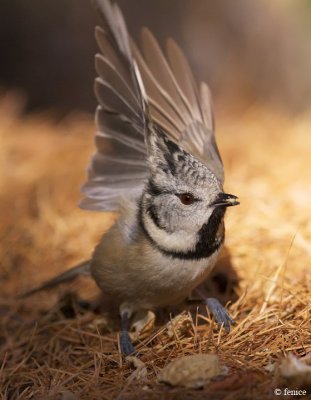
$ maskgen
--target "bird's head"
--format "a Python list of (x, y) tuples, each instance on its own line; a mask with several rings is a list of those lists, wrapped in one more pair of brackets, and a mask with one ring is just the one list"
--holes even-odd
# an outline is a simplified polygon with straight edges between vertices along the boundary
[[(148, 235), (160, 247), (169, 252), (183, 253), (194, 252), (199, 242), (208, 239), (214, 241), (217, 234), (222, 235), (221, 229), (224, 215), (227, 207), (239, 204), (236, 196), (224, 193), (221, 184), (217, 179), (214, 173), (202, 163), (171, 140), (161, 131), (160, 131), (149, 140), (149, 160), (150, 176), (144, 191), (141, 203), (141, 219)], [(205, 238), (201, 237), (204, 232)]]

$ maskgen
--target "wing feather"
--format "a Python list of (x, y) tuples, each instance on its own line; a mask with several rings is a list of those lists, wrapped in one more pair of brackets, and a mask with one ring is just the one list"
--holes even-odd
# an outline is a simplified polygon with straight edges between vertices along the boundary
[(96, 118), (97, 132), (95, 136), (96, 153), (92, 158), (88, 170), (88, 179), (82, 188), (85, 198), (80, 202), (80, 207), (95, 210), (116, 210), (121, 195), (135, 196), (142, 188), (148, 173), (146, 162), (145, 130), (146, 108), (146, 98), (141, 83), (141, 79), (133, 57), (128, 35), (124, 20), (119, 8), (108, 0), (98, 0), (95, 4), (102, 18), (103, 28), (96, 28), (95, 35), (101, 53), (95, 57), (95, 65), (98, 76), (95, 81), (94, 89), (99, 105), (96, 112)]
[[(166, 130), (169, 137), (200, 160), (212, 170), (221, 184), (223, 184), (224, 178), (223, 165), (216, 142), (214, 128), (214, 121), (211, 97), (207, 84), (201, 83), (199, 91), (188, 63), (182, 51), (173, 39), (168, 39), (166, 48), (167, 52), (167, 60), (157, 42), (150, 31), (143, 29), (142, 36), (144, 57), (140, 54), (138, 49), (134, 46), (134, 53), (139, 66), (148, 97), (152, 119)], [(175, 110), (177, 105), (179, 111)], [(161, 112), (165, 108), (165, 113)]]
[[(145, 88), (148, 96), (149, 104), (151, 108), (155, 109), (161, 119), (161, 125), (166, 123), (173, 126), (173, 130), (170, 132), (173, 138), (175, 129), (176, 130), (181, 133), (184, 125), (186, 121), (181, 121), (178, 109), (176, 105), (166, 90), (165, 91), (156, 78), (152, 73), (143, 57), (134, 42), (132, 41), (133, 54), (138, 64)], [(151, 112), (153, 120), (159, 123), (155, 117), (154, 113)], [(174, 140), (178, 140), (178, 136), (176, 136)]]
[(199, 98), (196, 84), (192, 74), (192, 72), (185, 57), (183, 53), (179, 47), (174, 40), (170, 38), (167, 40), (167, 44), (166, 46), (168, 59), (173, 73), (181, 91), (188, 100), (190, 104), (192, 117), (196, 120), (201, 120), (202, 115), (199, 102)]
[(105, 57), (101, 54), (97, 54), (95, 57), (95, 68), (98, 75), (100, 77), (110, 84), (110, 86), (114, 88), (122, 97), (126, 98), (131, 105), (134, 109), (140, 108), (137, 97), (134, 96), (133, 89), (129, 85), (129, 84), (119, 72), (113, 64)]
[(155, 77), (155, 81), (158, 82), (158, 87), (162, 88), (161, 92), (174, 110), (177, 115), (185, 124), (191, 120), (191, 108), (186, 98), (181, 94), (180, 89), (172, 72), (168, 64), (158, 43), (152, 34), (147, 28), (143, 28), (141, 33), (142, 39), (142, 45), (144, 56), (146, 63), (149, 67), (151, 74)]
[(86, 195), (79, 206), (93, 210), (115, 210), (118, 206), (120, 197), (124, 195), (131, 196), (139, 196), (149, 173), (146, 160), (148, 143), (145, 139), (148, 123), (152, 122), (161, 126), (170, 138), (204, 163), (214, 172), (219, 181), (223, 183), (223, 167), (215, 138), (213, 113), (210, 93), (207, 84), (201, 83), (199, 91), (188, 63), (181, 49), (172, 39), (168, 39), (165, 56), (157, 41), (147, 28), (142, 29), (142, 53), (130, 38), (121, 12), (118, 6), (109, 0), (96, 0), (95, 4), (102, 18), (102, 27), (96, 27), (95, 35), (100, 52), (95, 59), (95, 65), (98, 76), (95, 81), (95, 92), (99, 105), (96, 112), (97, 132), (95, 136), (96, 153), (92, 158), (88, 170), (88, 179), (81, 191)]

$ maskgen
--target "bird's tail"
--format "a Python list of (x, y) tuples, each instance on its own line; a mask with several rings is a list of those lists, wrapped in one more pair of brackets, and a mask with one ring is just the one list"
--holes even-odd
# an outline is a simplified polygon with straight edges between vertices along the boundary
[(30, 296), (41, 291), (50, 289), (63, 283), (72, 281), (81, 275), (90, 275), (90, 260), (86, 260), (74, 266), (68, 270), (53, 278), (36, 287), (17, 296), (19, 298), (25, 298)]

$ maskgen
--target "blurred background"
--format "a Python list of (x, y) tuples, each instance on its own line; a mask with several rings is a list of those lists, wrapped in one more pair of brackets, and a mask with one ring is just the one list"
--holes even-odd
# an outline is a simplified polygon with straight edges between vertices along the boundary
[[(239, 195), (242, 205), (227, 216), (228, 244), (235, 253), (235, 265), (251, 265), (257, 262), (251, 260), (244, 264), (245, 253), (239, 254), (241, 242), (260, 249), (265, 241), (271, 243), (272, 225), (278, 227), (284, 242), (277, 250), (281, 258), (290, 236), (302, 225), (305, 230), (300, 243), (311, 254), (310, 246), (306, 245), (311, 232), (309, 220), (311, 191), (309, 171), (311, 83), (311, 2), (306, 0), (217, 0), (118, 0), (130, 32), (138, 42), (141, 26), (149, 26), (164, 47), (166, 37), (173, 36), (187, 55), (197, 81), (204, 80), (210, 85), (215, 105), (217, 138), (225, 166), (227, 191)], [(80, 210), (77, 205), (81, 197), (80, 188), (86, 177), (86, 167), (93, 151), (95, 97), (93, 93), (94, 58), (97, 48), (94, 38), (94, 25), (101, 23), (89, 0), (0, 0), (0, 41), (1, 51), (0, 76), (0, 279), (5, 280), (4, 293), (14, 293), (33, 286), (79, 261), (89, 257), (99, 237), (113, 222), (114, 215)], [(260, 233), (251, 238), (249, 226)], [(293, 225), (285, 225), (289, 218)], [(238, 232), (229, 232), (239, 226)]]
[[(262, 103), (293, 113), (304, 111), (311, 106), (311, 2), (307, 0), (256, 0), (214, 0), (118, 0), (125, 15), (129, 30), (137, 41), (141, 26), (149, 26), (163, 45), (167, 36), (173, 36), (184, 50), (188, 57), (197, 79), (206, 81), (210, 86), (217, 105), (235, 112), (244, 110), (255, 103)], [(94, 65), (94, 55), (97, 49), (94, 39), (94, 26), (99, 20), (88, 0), (45, 1), (37, 0), (0, 0), (0, 41), (1, 51), (0, 74), (0, 88), (2, 92), (13, 89), (19, 93), (24, 102), (24, 111), (54, 109), (55, 115), (62, 116), (73, 110), (93, 112), (95, 105), (93, 93)]]
[[(0, 146), (0, 279), (5, 277), (17, 288), (33, 285), (28, 276), (42, 264), (41, 275), (35, 273), (34, 278), (38, 283), (52, 274), (49, 270), (62, 271), (67, 265), (89, 256), (99, 236), (112, 222), (110, 217), (79, 210), (76, 205), (81, 197), (79, 189), (85, 178), (87, 165), (93, 151), (95, 97), (93, 93), (94, 58), (97, 48), (94, 37), (94, 25), (101, 23), (89, 0), (0, 0)], [(277, 188), (279, 201), (296, 200), (292, 205), (296, 218), (304, 220), (309, 202), (308, 184), (308, 156), (302, 157), (302, 151), (307, 151), (310, 135), (311, 72), (311, 2), (307, 0), (217, 0), (118, 0), (131, 33), (138, 42), (141, 26), (149, 26), (164, 47), (166, 37), (173, 36), (185, 51), (197, 81), (204, 80), (210, 85), (215, 105), (218, 139), (225, 165), (227, 190), (244, 196), (241, 206), (235, 214), (245, 216), (247, 206), (253, 211), (254, 197), (263, 199), (259, 206), (268, 202), (269, 194)], [(269, 216), (267, 230), (271, 225)]]
[[(94, 150), (94, 111), (96, 104), (92, 85), (95, 75), (94, 58), (97, 48), (94, 38), (94, 25), (101, 24), (89, 0), (0, 0), (0, 345), (0, 398), (2, 383), (5, 399), (37, 398), (48, 399), (47, 393), (58, 385), (75, 390), (76, 379), (84, 370), (79, 386), (84, 387), (87, 380), (92, 386), (98, 369), (92, 364), (101, 366), (102, 342), (95, 339), (99, 328), (106, 336), (105, 325), (97, 325), (98, 316), (91, 312), (69, 320), (63, 312), (66, 295), (70, 292), (88, 300), (97, 297), (98, 290), (90, 279), (85, 278), (24, 300), (16, 300), (17, 294), (32, 288), (81, 261), (89, 258), (100, 237), (114, 221), (115, 214), (89, 212), (76, 207), (81, 197), (80, 188), (86, 178), (86, 167)], [(167, 36), (173, 36), (184, 50), (197, 80), (204, 80), (210, 85), (214, 101), (218, 143), (224, 163), (226, 176), (225, 191), (239, 196), (241, 205), (228, 210), (226, 217), (226, 243), (243, 295), (238, 305), (237, 323), (245, 316), (245, 327), (252, 325), (252, 318), (278, 326), (279, 331), (269, 325), (258, 334), (247, 334), (247, 339), (241, 340), (239, 368), (252, 366), (249, 355), (253, 354), (257, 364), (252, 370), (263, 371), (272, 355), (277, 360), (284, 351), (297, 349), (302, 355), (311, 348), (309, 328), (302, 328), (302, 320), (310, 322), (309, 316), (311, 247), (311, 134), (311, 0), (118, 0), (132, 35), (138, 41), (141, 26), (148, 26), (164, 47)], [(232, 360), (232, 347), (238, 349), (231, 336), (224, 335), (228, 341), (228, 359)], [(87, 343), (90, 338), (96, 343), (85, 352), (81, 343)], [(219, 345), (219, 337), (210, 342), (210, 329), (207, 325), (207, 342)], [(112, 379), (104, 373), (103, 382), (119, 383), (119, 379)], [(267, 306), (267, 314), (257, 319), (258, 312)], [(80, 363), (82, 351), (87, 360), (86, 368)], [(269, 372), (272, 381), (270, 395), (275, 385), (274, 375)], [(77, 323), (78, 330), (71, 330), (71, 323)], [(114, 367), (110, 370), (120, 374)]]

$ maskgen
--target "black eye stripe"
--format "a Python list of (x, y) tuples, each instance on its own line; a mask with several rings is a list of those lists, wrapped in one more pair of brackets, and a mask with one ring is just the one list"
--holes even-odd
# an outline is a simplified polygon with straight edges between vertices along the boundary
[(151, 180), (149, 180), (147, 188), (147, 192), (151, 195), (154, 196), (158, 196), (162, 194), (162, 190)]
[(166, 194), (176, 194), (172, 191), (170, 191), (166, 189), (164, 189), (158, 186), (157, 185), (153, 180), (149, 180), (146, 188), (146, 192), (152, 196), (155, 197)]
[(153, 221), (154, 223), (159, 229), (166, 230), (166, 228), (165, 227), (161, 225), (160, 220), (158, 214), (158, 212), (155, 206), (156, 205), (151, 205), (147, 208), (147, 212)]

